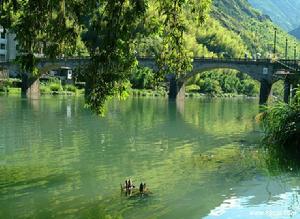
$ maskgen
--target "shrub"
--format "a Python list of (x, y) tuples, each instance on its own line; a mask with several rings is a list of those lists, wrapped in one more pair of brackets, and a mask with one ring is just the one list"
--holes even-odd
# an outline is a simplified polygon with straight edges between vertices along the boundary
[(257, 84), (258, 83), (256, 83), (252, 80), (246, 80), (244, 81), (243, 82), (243, 86), (242, 93), (248, 96), (254, 96), (258, 94), (259, 92), (259, 88)]
[(62, 87), (61, 84), (57, 83), (51, 83), (50, 86), (50, 90), (53, 92), (57, 92), (62, 91)]
[(21, 88), (18, 88), (12, 87), (8, 89), (9, 94), (12, 95), (19, 95), (21, 92)]
[(40, 86), (40, 90), (41, 94), (46, 94), (51, 92), (49, 85), (41, 84)]
[(269, 151), (278, 155), (284, 155), (284, 161), (290, 160), (294, 160), (299, 162), (300, 150), (300, 101), (300, 91), (298, 88), (296, 95), (290, 104), (286, 104), (281, 102), (277, 102), (272, 106), (267, 107), (265, 111), (260, 115), (259, 120), (261, 122), (265, 135), (263, 141), (264, 145), (268, 148)]
[(218, 81), (213, 79), (207, 78), (205, 80), (201, 80), (200, 82), (200, 86), (201, 92), (202, 92), (215, 95), (223, 93), (222, 92), (222, 90)]
[(148, 68), (135, 68), (132, 72), (131, 81), (130, 79), (133, 88), (138, 89), (148, 89), (153, 88), (154, 80), (154, 74), (152, 70)]
[(7, 92), (8, 90), (8, 89), (5, 85), (0, 82), (0, 92)]
[(284, 83), (283, 81), (279, 81), (275, 83), (274, 83), (272, 87), (273, 96), (275, 96), (279, 98), (283, 98), (284, 90)]
[(75, 93), (77, 89), (74, 85), (66, 85), (64, 88), (65, 91), (74, 92)]
[(200, 90), (200, 86), (199, 86), (195, 84), (191, 84), (191, 85), (186, 86), (186, 92), (189, 92), (187, 93), (192, 92), (199, 92)]
[(156, 92), (154, 92), (156, 96), (166, 96), (167, 94), (167, 92), (165, 88), (163, 87), (159, 87), (154, 91)]
[(12, 81), (8, 79), (9, 80), (4, 80), (0, 81), (0, 92), (8, 92), (10, 87), (12, 86)]

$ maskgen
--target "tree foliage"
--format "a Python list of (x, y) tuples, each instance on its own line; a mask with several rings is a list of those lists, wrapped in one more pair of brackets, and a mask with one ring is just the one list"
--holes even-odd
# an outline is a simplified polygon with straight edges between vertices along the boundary
[(19, 60), (22, 68), (25, 71), (36, 73), (36, 54), (43, 54), (51, 58), (63, 55), (70, 55), (75, 53), (78, 46), (78, 39), (81, 29), (76, 12), (77, 8), (81, 6), (80, 1), (65, 0), (61, 1), (53, 0), (42, 0), (38, 1), (26, 0), (12, 0), (14, 1), (7, 0), (2, 2), (1, 6), (0, 23), (4, 28), (14, 32), (18, 41), (22, 54)]
[(86, 96), (88, 105), (100, 115), (103, 111), (103, 106), (107, 97), (116, 93), (121, 94), (125, 89), (123, 85), (128, 81), (131, 69), (136, 65), (134, 43), (139, 25), (145, 13), (147, 6), (144, 1), (136, 0), (115, 0), (111, 1), (102, 1), (102, 2), (89, 20), (86, 31), (83, 35), (83, 39), (87, 47), (92, 58), (86, 69), (85, 73), (86, 81), (90, 90)]
[[(183, 37), (186, 29), (183, 17), (186, 12), (193, 14), (199, 21), (203, 21), (211, 0), (194, 0), (190, 1), (182, 0), (85, 0), (59, 0), (4, 0), (1, 4), (0, 24), (16, 33), (18, 41), (23, 51), (20, 61), (21, 65), (26, 72), (35, 72), (36, 58), (35, 53), (42, 51), (46, 57), (54, 57), (74, 54), (79, 41), (83, 41), (91, 57), (91, 62), (85, 69), (87, 82), (90, 88), (87, 94), (87, 103), (96, 113), (101, 113), (107, 96), (114, 94), (116, 90), (123, 90), (122, 83), (126, 82), (129, 77), (130, 70), (136, 65), (135, 54), (135, 44), (137, 36), (143, 35), (146, 20), (157, 30), (157, 34), (162, 38), (163, 46), (158, 60), (161, 72), (160, 77), (167, 72), (182, 74), (191, 68), (191, 60), (185, 47)], [(159, 19), (151, 16), (146, 19), (148, 7), (150, 2), (159, 14)]]
[(241, 94), (249, 96), (257, 96), (259, 92), (259, 82), (255, 81), (245, 74), (231, 70), (221, 70), (223, 71), (217, 70), (219, 71), (211, 71), (202, 73), (197, 75), (188, 81), (188, 85), (196, 85), (200, 87), (199, 92), (203, 93), (210, 94), (217, 96), (221, 94)]
[(192, 69), (191, 61), (192, 63), (193, 54), (189, 52), (185, 46), (184, 39), (184, 33), (187, 32), (187, 23), (185, 17), (186, 13), (195, 18), (194, 20), (198, 22), (203, 22), (207, 11), (209, 8), (210, 1), (196, 0), (189, 1), (183, 0), (166, 0), (164, 1), (159, 1), (159, 14), (162, 19), (162, 23), (164, 30), (162, 34), (163, 44), (158, 63), (160, 69), (168, 73), (175, 73), (179, 77)]

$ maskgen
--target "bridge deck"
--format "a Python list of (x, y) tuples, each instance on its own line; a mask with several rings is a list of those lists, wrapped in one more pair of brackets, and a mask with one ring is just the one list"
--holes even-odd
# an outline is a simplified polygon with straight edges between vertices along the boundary
[[(300, 60), (284, 59), (273, 60), (271, 59), (260, 59), (238, 58), (224, 58), (204, 57), (194, 57), (193, 60), (195, 62), (202, 63), (222, 63), (243, 64), (272, 64), (277, 65), (277, 68), (287, 69), (291, 71), (299, 72), (300, 74)], [(39, 59), (41, 63), (45, 63), (66, 62), (85, 62), (87, 61), (91, 58), (86, 56), (84, 57), (67, 57), (55, 59), (50, 60), (52, 59), (41, 58)], [(152, 57), (140, 56), (136, 58), (140, 61), (147, 61), (154, 62), (156, 57)], [(0, 67), (5, 68), (12, 65), (16, 65), (17, 64), (13, 61), (10, 61), (6, 62), (0, 62)]]

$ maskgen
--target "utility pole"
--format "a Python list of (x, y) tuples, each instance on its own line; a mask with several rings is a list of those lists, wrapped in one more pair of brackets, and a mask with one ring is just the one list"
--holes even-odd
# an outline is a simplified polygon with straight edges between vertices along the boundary
[(277, 36), (277, 28), (274, 28), (274, 32), (275, 30), (274, 35), (274, 49), (273, 53), (274, 55), (274, 59), (276, 56), (276, 50)]
[(296, 63), (297, 53), (297, 46), (295, 42), (294, 47), (294, 59)]
[[(297, 69), (297, 60), (296, 62), (297, 54), (297, 45), (295, 41), (294, 46), (294, 68)], [(294, 97), (296, 93), (295, 87), (294, 89), (295, 84), (292, 83), (291, 86), (291, 96)]]
[(286, 38), (286, 42), (285, 53), (285, 58), (287, 61), (288, 53), (288, 38)]

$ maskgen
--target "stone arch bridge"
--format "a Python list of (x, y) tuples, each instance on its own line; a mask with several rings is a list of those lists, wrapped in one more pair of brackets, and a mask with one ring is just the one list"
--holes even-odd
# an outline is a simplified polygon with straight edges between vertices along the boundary
[[(283, 79), (285, 80), (285, 101), (288, 101), (289, 97), (292, 78), (300, 72), (300, 67), (297, 60), (281, 60), (259, 59), (255, 60), (249, 59), (230, 59), (208, 58), (194, 58), (193, 63), (193, 70), (180, 78), (176, 78), (173, 74), (167, 77), (170, 83), (169, 98), (184, 99), (185, 95), (185, 82), (190, 78), (202, 72), (217, 69), (233, 69), (245, 73), (261, 83), (260, 96), (260, 104), (266, 104), (271, 90), (272, 84), (277, 81)], [(90, 59), (87, 57), (73, 57), (75, 58), (70, 58), (51, 60), (41, 59), (38, 65), (40, 75), (47, 73), (51, 70), (60, 68), (61, 67), (69, 67), (73, 69), (88, 63)], [(8, 70), (12, 76), (22, 75), (22, 91), (29, 95), (36, 93), (39, 93), (39, 86), (38, 77), (33, 77), (28, 74), (21, 74), (18, 65), (13, 62), (0, 62), (0, 68)], [(156, 70), (157, 68), (155, 59), (151, 57), (139, 57), (138, 60), (140, 66), (150, 68)]]

